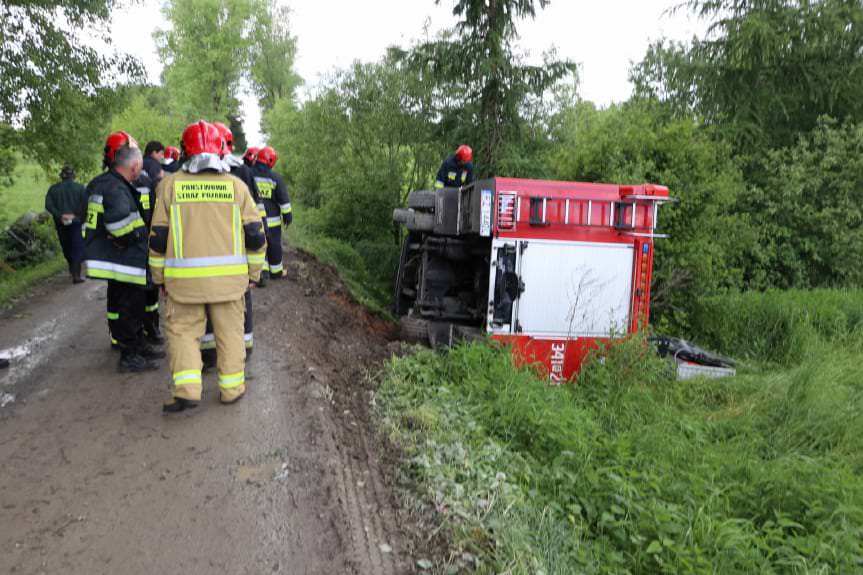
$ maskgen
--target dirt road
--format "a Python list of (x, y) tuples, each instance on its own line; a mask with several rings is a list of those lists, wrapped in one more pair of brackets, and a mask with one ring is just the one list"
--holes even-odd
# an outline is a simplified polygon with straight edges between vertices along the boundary
[(411, 572), (413, 565), (364, 415), (369, 393), (362, 386), (361, 369), (387, 355), (386, 329), (348, 301), (331, 271), (296, 252), (288, 252), (288, 279), (255, 291), (255, 351), (248, 368), (249, 394), (235, 406), (220, 406), (214, 372), (206, 373), (204, 398), (197, 410), (163, 417), (159, 404), (170, 395), (168, 368), (146, 375), (121, 376), (115, 373), (116, 354), (108, 349), (105, 315), (105, 285), (100, 281), (74, 287), (59, 279), (47, 282), (26, 302), (0, 315), (0, 355), (13, 355), (12, 369), (0, 371), (0, 566), (0, 573), (127, 574), (391, 574)]

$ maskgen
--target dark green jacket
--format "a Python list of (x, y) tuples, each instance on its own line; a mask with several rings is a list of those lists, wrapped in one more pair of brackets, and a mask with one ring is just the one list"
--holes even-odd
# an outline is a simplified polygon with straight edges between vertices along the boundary
[(87, 200), (87, 195), (86, 188), (81, 184), (69, 178), (51, 186), (48, 191), (45, 201), (45, 209), (53, 216), (55, 220), (59, 221), (62, 215), (66, 213), (74, 213), (79, 221), (83, 221), (86, 212)]

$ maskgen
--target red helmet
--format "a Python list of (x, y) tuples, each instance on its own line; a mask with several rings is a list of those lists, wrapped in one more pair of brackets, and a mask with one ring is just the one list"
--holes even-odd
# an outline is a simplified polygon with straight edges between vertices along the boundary
[(179, 160), (180, 152), (178, 148), (173, 146), (167, 146), (164, 151), (165, 158), (169, 158), (175, 161)]
[(258, 151), (256, 159), (258, 162), (266, 164), (268, 167), (273, 168), (278, 160), (278, 156), (275, 150), (271, 146), (266, 146)]
[(471, 162), (473, 155), (471, 147), (464, 145), (460, 145), (457, 149), (455, 153), (455, 157), (459, 162), (464, 163)]
[(232, 131), (227, 126), (220, 122), (213, 122), (213, 124), (218, 130), (223, 139), (224, 139), (227, 150), (227, 152), (233, 152), (234, 146), (234, 141)]
[(137, 148), (139, 147), (136, 141), (125, 131), (117, 131), (110, 134), (106, 139), (103, 158), (107, 167), (113, 164), (115, 155), (118, 150), (124, 146), (129, 145), (127, 146)]
[(255, 162), (260, 148), (254, 147), (249, 147), (245, 152), (243, 156), (243, 160), (250, 164)]
[(222, 137), (217, 128), (212, 124), (201, 120), (186, 127), (182, 135), (182, 146), (186, 157), (207, 153), (222, 155), (224, 144)]

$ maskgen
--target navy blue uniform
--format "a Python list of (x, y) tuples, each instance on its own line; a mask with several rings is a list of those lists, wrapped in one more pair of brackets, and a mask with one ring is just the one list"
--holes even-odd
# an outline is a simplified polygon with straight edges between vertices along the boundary
[(283, 223), (287, 227), (292, 221), (292, 208), (286, 185), (280, 175), (274, 172), (265, 164), (259, 162), (251, 169), (266, 215), (265, 219), (267, 234), (267, 261), (271, 277), (277, 278), (281, 276), (283, 271), (283, 254), (281, 240), (281, 227)]
[(446, 187), (459, 187), (467, 185), (474, 181), (474, 168), (472, 162), (468, 162), (462, 165), (459, 164), (454, 154), (448, 157), (442, 164), (438, 172), (435, 183), (435, 188), (440, 189)]

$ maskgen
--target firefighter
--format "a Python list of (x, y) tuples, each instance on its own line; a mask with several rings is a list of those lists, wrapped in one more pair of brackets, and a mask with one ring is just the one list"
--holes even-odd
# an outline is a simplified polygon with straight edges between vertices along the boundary
[(460, 145), (455, 152), (455, 153), (446, 158), (440, 167), (436, 177), (435, 188), (440, 189), (447, 187), (459, 187), (467, 185), (474, 181), (474, 169), (472, 159), (472, 149), (466, 145)]
[[(148, 283), (146, 294), (143, 321), (143, 332), (145, 340), (149, 343), (155, 345), (161, 345), (165, 342), (160, 330), (159, 309), (159, 287)], [(156, 183), (143, 170), (133, 184), (135, 195), (139, 210), (144, 220), (148, 235), (152, 217), (152, 209), (155, 199)]]
[[(262, 208), (255, 183), (250, 170), (245, 164), (233, 156), (234, 144), (232, 131), (221, 122), (213, 122), (224, 140), (223, 159), (230, 168), (231, 174), (246, 183), (254, 201), (257, 209)], [(202, 357), (205, 368), (213, 367), (217, 362), (216, 342), (212, 327), (212, 322), (208, 319), (205, 334), (201, 340), (201, 347)], [(251, 356), (253, 349), (253, 327), (252, 294), (250, 289), (245, 292), (245, 307), (244, 340), (246, 348), (246, 357)]]
[(67, 165), (62, 168), (60, 174), (61, 182), (53, 185), (49, 188), (45, 201), (45, 209), (52, 215), (59, 240), (73, 283), (78, 284), (84, 281), (81, 274), (81, 268), (84, 255), (84, 249), (81, 228), (85, 216), (87, 200), (86, 188), (75, 180), (75, 172), (73, 168)]
[(164, 173), (162, 166), (162, 161), (164, 158), (165, 147), (160, 141), (151, 141), (146, 144), (144, 154), (144, 161), (143, 168), (151, 180), (157, 183), (163, 177)]
[(164, 158), (162, 162), (162, 168), (165, 173), (173, 173), (179, 170), (180, 166), (180, 153), (178, 148), (174, 146), (166, 146), (164, 153)]
[(246, 166), (250, 168), (254, 166), (259, 149), (260, 148), (254, 147), (248, 147), (243, 156), (243, 162)]
[(216, 126), (200, 121), (187, 127), (182, 136), (183, 155), (186, 159), (180, 172), (166, 176), (159, 185), (150, 236), (149, 257), (154, 283), (164, 286), (166, 297), (166, 327), (174, 387), (173, 398), (162, 406), (164, 412), (179, 412), (197, 405), (202, 393), (202, 366), (199, 341), (204, 334), (207, 314), (213, 323), (218, 354), (220, 401), (225, 404), (235, 403), (245, 392), (245, 352), (243, 339), (244, 295), (250, 284), (258, 280), (266, 246), (265, 231), (250, 192), (242, 181), (228, 173), (230, 169), (221, 158), (223, 141)]
[(106, 141), (103, 160), (107, 170), (92, 180), (87, 186), (87, 218), (84, 226), (85, 260), (88, 277), (108, 280), (107, 301), (109, 329), (121, 352), (117, 370), (122, 373), (156, 370), (159, 366), (151, 360), (164, 357), (164, 353), (149, 346), (143, 341), (142, 332), (147, 282), (147, 240), (146, 225), (135, 197), (137, 192), (132, 184), (141, 173), (143, 164), (142, 154), (134, 139), (125, 132), (119, 131), (109, 135)]
[(266, 212), (267, 243), (267, 261), (269, 268), (269, 277), (275, 279), (281, 278), (284, 274), (282, 246), (281, 241), (281, 225), (288, 226), (292, 221), (292, 209), (287, 189), (281, 176), (272, 170), (278, 160), (277, 152), (271, 147), (267, 146), (259, 150), (256, 156), (256, 162), (252, 170), (256, 184)]

